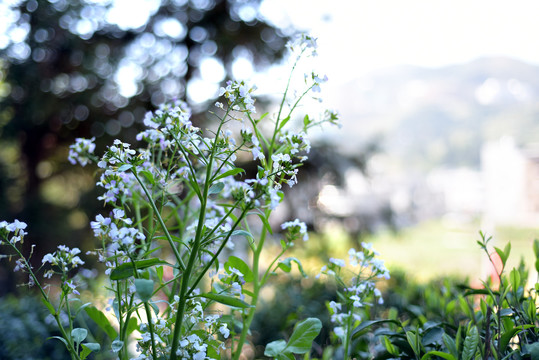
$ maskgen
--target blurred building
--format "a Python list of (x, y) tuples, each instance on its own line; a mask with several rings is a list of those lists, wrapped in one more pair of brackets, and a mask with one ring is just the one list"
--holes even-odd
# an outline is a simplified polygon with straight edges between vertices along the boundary
[(499, 141), (486, 143), (483, 147), (481, 153), (481, 168), (485, 189), (484, 216), (487, 221), (497, 224), (507, 224), (535, 226), (539, 226), (539, 147), (535, 145), (521, 148), (517, 146), (511, 137), (503, 137)]

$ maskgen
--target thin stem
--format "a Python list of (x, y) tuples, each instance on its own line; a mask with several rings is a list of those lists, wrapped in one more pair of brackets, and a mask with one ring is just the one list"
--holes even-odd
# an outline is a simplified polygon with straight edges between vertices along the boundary
[(144, 184), (141, 180), (134, 168), (131, 168), (132, 172), (135, 177), (141, 186), (146, 195), (151, 206), (166, 237), (173, 251), (180, 268), (183, 272), (185, 270), (185, 266), (182, 259), (180, 254), (174, 243), (168, 230), (153, 200), (151, 195), (148, 190)]
[[(248, 331), (253, 320), (258, 299), (259, 294), (262, 286), (263, 285), (259, 278), (259, 267), (260, 257), (265, 241), (267, 235), (267, 231), (264, 226), (261, 233), (259, 242), (253, 254), (253, 264), (252, 268), (253, 276), (253, 295), (251, 299), (251, 307), (246, 318), (244, 318), (243, 323), (242, 331), (236, 347), (236, 350), (233, 356), (233, 360), (239, 360), (240, 355), (247, 336)], [(268, 217), (272, 210), (266, 209), (266, 216)]]

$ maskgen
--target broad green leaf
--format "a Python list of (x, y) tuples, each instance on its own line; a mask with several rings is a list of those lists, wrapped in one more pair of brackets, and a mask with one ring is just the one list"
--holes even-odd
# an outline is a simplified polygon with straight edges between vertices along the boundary
[(131, 317), (127, 325), (126, 337), (127, 336), (128, 336), (136, 330), (139, 330), (139, 326), (137, 322), (137, 319), (133, 317)]
[(440, 327), (437, 326), (430, 328), (425, 332), (421, 341), (422, 345), (425, 346), (433, 344), (442, 340), (442, 337), (444, 333), (444, 330)]
[(382, 338), (383, 340), (383, 344), (386, 349), (390, 354), (394, 356), (398, 356), (400, 352), (399, 351), (391, 342), (388, 337), (384, 335)]
[(146, 302), (150, 300), (153, 293), (154, 287), (154, 282), (153, 280), (143, 279), (135, 279), (135, 284), (136, 292), (139, 297), (141, 301)]
[(539, 239), (534, 239), (533, 247), (536, 258), (538, 258), (539, 260)]
[(271, 342), (266, 346), (264, 353), (264, 356), (276, 358), (279, 354), (281, 354), (287, 344), (285, 340), (279, 340)]
[(307, 318), (296, 325), (294, 330), (290, 338), (284, 351), (293, 353), (298, 354), (303, 354), (310, 351), (313, 342), (320, 332), (322, 325), (321, 321), (317, 318)]
[(151, 185), (155, 185), (155, 181), (154, 177), (152, 173), (146, 170), (143, 170), (138, 173), (142, 175), (146, 178), (146, 179)]
[(124, 172), (132, 168), (134, 166), (131, 164), (124, 164), (120, 166), (117, 171), (120, 172)]
[(72, 330), (71, 333), (72, 338), (75, 343), (79, 344), (84, 340), (86, 339), (88, 332), (86, 329), (82, 328), (76, 328)]
[(112, 351), (116, 353), (120, 351), (123, 347), (124, 343), (123, 341), (116, 339), (118, 340), (114, 340), (111, 345), (112, 349)]
[[(125, 279), (134, 275), (134, 267), (132, 262), (127, 262), (120, 265), (113, 270), (110, 275), (111, 280), (120, 280)], [(156, 265), (160, 265), (173, 266), (166, 261), (156, 258), (150, 258), (152, 259), (136, 260), (135, 263), (136, 267), (138, 270), (147, 268)]]
[(458, 359), (458, 352), (455, 340), (450, 336), (448, 334), (444, 333), (442, 336), (443, 341), (447, 349), (455, 359)]
[(217, 194), (221, 192), (224, 188), (224, 183), (220, 182), (218, 183), (216, 183), (211, 186), (208, 191), (208, 195)]
[(538, 342), (534, 343), (525, 345), (531, 356), (531, 359), (539, 359), (539, 343)]
[(202, 294), (198, 295), (198, 296), (206, 298), (232, 307), (241, 308), (248, 308), (252, 307), (252, 306), (242, 300), (239, 299), (234, 297), (225, 295), (213, 293), (204, 293), (206, 294)]
[(96, 343), (86, 343), (81, 345), (82, 346), (82, 350), (80, 356), (81, 360), (82, 360), (86, 359), (89, 354), (93, 351), (96, 352), (100, 350), (100, 344)]
[(115, 339), (118, 335), (116, 331), (109, 321), (107, 317), (103, 313), (103, 312), (94, 307), (88, 307), (84, 309), (88, 316), (107, 334), (110, 339)]
[(509, 344), (509, 343), (512, 338), (519, 333), (527, 329), (532, 328), (535, 326), (533, 325), (525, 325), (521, 326), (518, 326), (513, 328), (509, 330), (506, 330), (501, 337), (500, 342), (500, 346), (503, 352)]
[(479, 341), (479, 336), (477, 328), (473, 325), (468, 332), (463, 344), (462, 355), (461, 360), (469, 360), (474, 359), (477, 349)]
[(445, 353), (438, 351), (431, 351), (427, 353), (420, 359), (423, 360), (427, 360), (431, 358), (433, 356), (437, 356), (447, 360), (458, 360), (451, 354)]
[(42, 296), (41, 300), (47, 308), (49, 311), (53, 316), (56, 315), (56, 311), (53, 305), (48, 301), (44, 298)]
[(301, 274), (304, 278), (308, 277), (304, 270), (300, 261), (300, 260), (294, 257), (289, 257), (285, 259), (280, 261), (279, 262), (278, 267), (284, 271), (288, 273), (291, 271), (291, 267), (292, 267), (291, 263), (294, 262), (296, 263)]
[(246, 282), (251, 282), (255, 279), (254, 278), (253, 274), (250, 268), (242, 259), (235, 256), (230, 256), (226, 262), (225, 261), (224, 267), (227, 272), (230, 268), (234, 268), (239, 271), (243, 274), (243, 277)]
[(245, 172), (245, 170), (241, 168), (234, 168), (224, 173), (219, 175), (220, 176), (215, 177), (214, 181), (221, 180), (219, 179), (225, 178), (230, 176), (234, 176), (240, 173)]

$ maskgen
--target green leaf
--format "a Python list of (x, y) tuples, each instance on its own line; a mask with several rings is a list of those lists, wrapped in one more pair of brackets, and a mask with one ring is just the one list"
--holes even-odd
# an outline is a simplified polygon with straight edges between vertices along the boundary
[[(120, 280), (125, 279), (134, 275), (134, 267), (132, 262), (127, 262), (120, 265), (113, 270), (110, 275), (111, 280)], [(150, 258), (152, 259), (137, 260), (135, 261), (136, 269), (138, 270), (146, 268), (157, 265), (161, 265), (172, 266), (172, 265), (165, 261), (157, 258)]]
[(455, 340), (450, 336), (448, 334), (444, 333), (442, 336), (443, 342), (447, 349), (455, 359), (458, 359), (458, 352)]
[(220, 182), (218, 183), (216, 183), (211, 186), (208, 191), (208, 195), (217, 194), (221, 192), (224, 188), (224, 183)]
[(503, 264), (504, 268), (507, 260), (508, 254), (507, 254), (499, 248), (498, 247), (494, 247), (495, 250), (498, 255), (499, 255), (502, 262), (502, 266)]
[(308, 277), (304, 270), (300, 261), (300, 260), (294, 257), (289, 257), (285, 259), (280, 261), (279, 262), (278, 267), (284, 271), (288, 273), (291, 271), (291, 263), (294, 262), (296, 263), (301, 274), (304, 278)]
[(508, 242), (505, 247), (504, 249), (504, 253), (506, 257), (506, 261), (509, 256), (511, 251), (511, 244), (512, 243)]
[(354, 339), (368, 332), (371, 326), (386, 323), (392, 323), (398, 326), (398, 327), (402, 327), (402, 324), (397, 320), (389, 319), (385, 319), (383, 320), (377, 320), (365, 321), (363, 322), (352, 331), (352, 339)]
[(152, 173), (146, 170), (143, 170), (138, 173), (142, 175), (146, 178), (146, 179), (151, 185), (155, 185), (155, 181), (154, 177)]
[(474, 326), (472, 326), (469, 331), (464, 341), (461, 360), (469, 360), (474, 359), (479, 341), (479, 336), (477, 328)]
[(270, 342), (266, 347), (264, 352), (264, 356), (276, 358), (276, 357), (280, 355), (285, 348), (287, 344), (285, 340), (278, 340), (276, 341)]
[(72, 330), (71, 333), (72, 338), (75, 343), (79, 344), (84, 340), (86, 339), (88, 332), (86, 329), (82, 328), (76, 328)]
[(230, 176), (234, 176), (240, 173), (245, 172), (245, 170), (241, 168), (234, 168), (214, 178), (214, 181), (221, 180), (219, 179), (225, 178)]
[(87, 343), (80, 345), (82, 346), (82, 350), (80, 356), (81, 360), (82, 360), (86, 359), (89, 354), (93, 351), (97, 352), (98, 351), (101, 349), (100, 344), (96, 343)]
[(264, 215), (260, 213), (257, 213), (257, 214), (261, 220), (265, 229), (271, 234), (273, 235), (273, 233), (270, 225), (268, 221)]
[(408, 343), (414, 352), (417, 357), (420, 353), (420, 349), (421, 345), (419, 341), (419, 336), (417, 332), (411, 331), (406, 331), (406, 336)]
[(290, 119), (290, 116), (288, 116), (282, 120), (278, 129), (279, 132), (289, 121)]
[(117, 171), (120, 172), (125, 172), (125, 171), (130, 169), (134, 166), (131, 164), (124, 164), (120, 166)]
[(139, 330), (139, 326), (137, 322), (137, 319), (133, 317), (131, 317), (127, 325), (126, 336), (128, 336), (136, 330)]
[(425, 346), (433, 344), (442, 340), (442, 337), (444, 333), (444, 330), (440, 327), (434, 326), (436, 327), (429, 328), (424, 334), (421, 342), (423, 346)]
[(47, 308), (52, 315), (54, 316), (56, 315), (56, 311), (53, 305), (48, 301), (44, 298), (42, 296), (41, 300)]
[(308, 115), (305, 115), (305, 116), (303, 120), (304, 127), (307, 127), (311, 122), (311, 120), (310, 120)]
[(501, 337), (500, 342), (500, 346), (503, 352), (506, 349), (509, 344), (510, 340), (516, 335), (521, 332), (527, 329), (532, 328), (535, 326), (533, 325), (524, 325), (522, 326), (518, 326), (513, 328), (509, 330), (506, 330)]
[(534, 239), (533, 247), (536, 258), (538, 258), (539, 260), (539, 239)]
[(220, 303), (226, 305), (237, 308), (248, 308), (252, 307), (252, 306), (242, 300), (239, 299), (234, 297), (225, 295), (213, 293), (207, 293), (203, 294), (197, 295)]
[(53, 337), (48, 337), (47, 340), (52, 339), (57, 339), (64, 343), (67, 349), (68, 348), (69, 350), (69, 346), (67, 340), (59, 336), (51, 336)]
[(247, 231), (243, 230), (236, 230), (231, 233), (231, 236), (244, 236), (248, 238), (253, 238), (253, 235)]
[(116, 331), (102, 311), (101, 311), (94, 307), (88, 307), (84, 309), (88, 316), (107, 334), (110, 339), (115, 339), (118, 335)]
[(450, 354), (438, 351), (431, 351), (427, 353), (420, 359), (423, 360), (427, 360), (431, 358), (433, 356), (437, 356), (447, 360), (458, 360), (451, 354)]
[(303, 354), (310, 351), (313, 342), (320, 332), (322, 325), (321, 321), (317, 318), (307, 318), (301, 322), (296, 325), (294, 330), (292, 334), (284, 351), (293, 353), (298, 354)]
[(382, 338), (384, 346), (389, 353), (394, 356), (398, 356), (400, 352), (399, 352), (398, 348), (393, 345), (387, 336), (384, 335)]
[(231, 267), (236, 269), (242, 273), (245, 281), (247, 282), (251, 282), (255, 279), (254, 278), (253, 274), (250, 268), (242, 259), (235, 256), (230, 256), (224, 265), (224, 269), (228, 271)]
[(520, 285), (520, 274), (518, 270), (514, 268), (513, 268), (510, 273), (510, 281), (513, 291), (516, 293)]
[(153, 293), (154, 287), (154, 282), (153, 280), (141, 279), (135, 279), (135, 284), (136, 292), (139, 297), (141, 301), (146, 302), (150, 300)]
[(112, 351), (116, 353), (120, 351), (123, 347), (124, 343), (123, 341), (116, 339), (118, 340), (114, 340), (111, 345), (112, 349)]

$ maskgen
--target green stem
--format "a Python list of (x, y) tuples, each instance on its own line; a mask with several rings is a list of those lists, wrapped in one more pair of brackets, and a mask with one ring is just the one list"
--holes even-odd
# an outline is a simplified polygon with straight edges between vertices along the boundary
[(204, 184), (203, 194), (200, 200), (199, 218), (194, 241), (189, 258), (187, 266), (182, 277), (181, 284), (178, 308), (171, 347), (171, 360), (176, 360), (177, 358), (176, 352), (179, 341), (187, 297), (187, 293), (191, 276), (193, 272), (195, 263), (198, 257), (199, 250), (201, 245), (202, 238), (205, 220), (207, 202), (209, 195), (209, 191), (211, 183), (211, 178), (214, 159), (217, 150), (218, 138), (223, 122), (221, 122), (217, 130), (209, 160), (207, 165), (206, 174), (206, 180)]
[[(239, 360), (243, 346), (246, 340), (247, 334), (253, 320), (259, 295), (263, 282), (259, 278), (259, 268), (260, 256), (264, 245), (267, 232), (266, 228), (264, 227), (261, 233), (259, 242), (253, 255), (253, 264), (252, 268), (254, 280), (253, 281), (253, 294), (250, 305), (252, 306), (249, 310), (247, 317), (244, 317), (242, 331), (236, 347), (236, 350), (233, 355), (233, 360)], [(266, 216), (268, 216), (271, 210), (266, 210)]]
[[(60, 333), (67, 343), (66, 347), (70, 355), (73, 360), (80, 360), (79, 356), (73, 345), (73, 341), (71, 339), (71, 335), (66, 332), (61, 322), (60, 315), (59, 309), (52, 314), (58, 326)], [(35, 285), (37, 285), (42, 296), (45, 301), (52, 306), (53, 306), (48, 296), (41, 285), (34, 273), (31, 266), (16, 246), (7, 241), (10, 245), (17, 253), (19, 257), (23, 260), (25, 267), (28, 270), (29, 274), (33, 280)]]
[(149, 202), (168, 241), (173, 251), (179, 266), (182, 271), (186, 269), (182, 259), (180, 254), (172, 239), (170, 234), (160, 214), (151, 195), (146, 187), (139, 177), (135, 169), (131, 168), (132, 172), (135, 177), (141, 186), (148, 199)]

